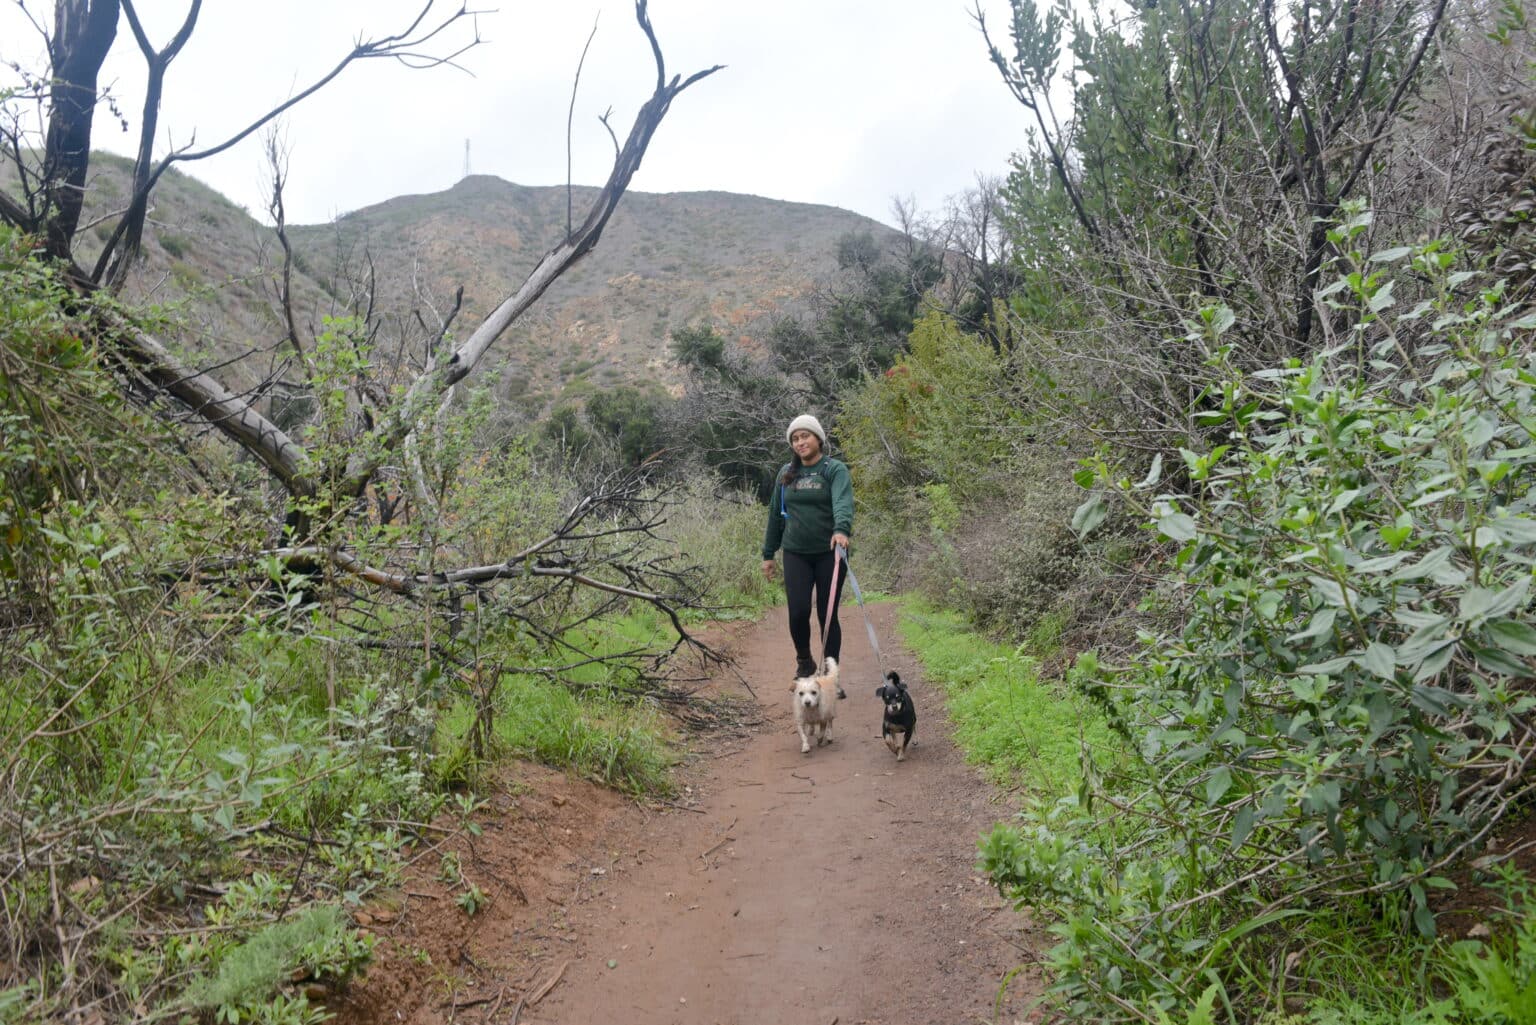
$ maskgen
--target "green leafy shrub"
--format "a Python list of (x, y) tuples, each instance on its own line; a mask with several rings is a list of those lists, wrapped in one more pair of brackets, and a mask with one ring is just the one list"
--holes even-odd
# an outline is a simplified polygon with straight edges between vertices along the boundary
[(933, 311), (913, 325), (908, 350), (891, 368), (846, 398), (837, 429), (851, 466), (857, 469), (861, 500), (880, 510), (905, 500), (908, 488), (931, 482), (947, 484), (961, 504), (977, 496), (993, 493), (1014, 443), (1009, 430), (1019, 425), (1018, 413), (999, 381), (1005, 377), (1005, 363), (982, 338), (962, 332), (952, 319)]
[[(963, 332), (952, 318), (933, 311), (914, 324), (907, 351), (890, 369), (846, 392), (836, 428), (854, 475), (859, 512), (855, 543), (875, 579), (889, 580), (896, 587), (920, 587), (930, 598), (947, 599), (950, 584), (970, 571), (955, 548), (961, 517), (985, 499), (991, 509), (1000, 509), (1003, 484), (1015, 471), (1016, 432), (1023, 422), (1011, 394), (998, 383), (1006, 377), (1006, 363), (983, 338)], [(993, 513), (981, 513), (980, 522), (995, 522)]]
[(148, 498), (153, 492), (131, 486), (154, 462), (140, 441), (160, 434), (151, 422), (128, 407), (98, 363), (87, 324), (72, 321), (63, 314), (67, 289), (57, 275), (35, 256), (28, 239), (0, 225), (0, 598), (24, 619), (41, 612), (48, 590), (43, 579), (57, 562), (78, 563), (80, 571), (99, 571), (111, 546), (81, 553), (80, 549), (114, 532), (100, 522), (128, 503), (108, 503), (101, 500), (123, 488), (133, 497)]
[[(1174, 551), (1161, 599), (1178, 632), (1145, 634), (1143, 651), (1129, 666), (1096, 674), (1089, 687), (1139, 745), (1143, 767), (1050, 821), (993, 834), (985, 863), (1003, 888), (1057, 909), (1056, 990), (1072, 1012), (1132, 1021), (1126, 1007), (1191, 1007), (1216, 972), (1240, 992), (1234, 967), (1319, 899), (1373, 894), (1376, 910), (1433, 934), (1428, 892), (1528, 791), (1531, 656), (1536, 655), (1530, 588), (1535, 555), (1536, 361), (1529, 340), (1536, 318), (1503, 303), (1498, 285), (1483, 288), (1435, 244), (1365, 256), (1349, 251), (1365, 222), (1362, 214), (1332, 235), (1345, 256), (1339, 282), (1320, 294), (1352, 329), (1318, 359), (1245, 375), (1234, 370), (1220, 339), (1233, 317), (1216, 307), (1192, 323), (1189, 343), (1209, 351), (1218, 374), (1199, 416), (1215, 443), (1180, 449), (1182, 489), (1166, 489), (1157, 463), (1139, 483), (1101, 459), (1082, 478), (1115, 490)], [(1431, 285), (1425, 299), (1399, 314), (1390, 267), (1398, 262)], [(1074, 520), (1085, 531), (1099, 523), (1105, 506), (1094, 497)], [(1096, 799), (1112, 801), (1114, 822), (1092, 818)]]
[(1020, 640), (1049, 613), (1068, 620), (1074, 615), (1070, 595), (1088, 570), (1082, 545), (1068, 526), (1075, 493), (1066, 474), (1043, 459), (1004, 491), (999, 499), (974, 506), (953, 538), (955, 568), (948, 596), (978, 627), (1001, 636)]

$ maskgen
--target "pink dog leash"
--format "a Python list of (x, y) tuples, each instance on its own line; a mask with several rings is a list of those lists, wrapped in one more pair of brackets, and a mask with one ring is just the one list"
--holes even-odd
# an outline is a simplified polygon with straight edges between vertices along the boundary
[(832, 577), (830, 591), (828, 598), (828, 616), (822, 623), (821, 638), (821, 645), (823, 652), (823, 657), (821, 661), (821, 671), (826, 672), (826, 639), (831, 622), (837, 614), (839, 581), (839, 576), (841, 565), (846, 559), (846, 555), (842, 546), (835, 546), (834, 572)]

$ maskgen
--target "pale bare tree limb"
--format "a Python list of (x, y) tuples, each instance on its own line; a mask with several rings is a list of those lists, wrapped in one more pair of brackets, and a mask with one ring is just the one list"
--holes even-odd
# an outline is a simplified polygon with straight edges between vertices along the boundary
[(188, 367), (173, 356), (163, 343), (144, 330), (118, 319), (108, 325), (118, 355), (128, 361), (150, 384), (169, 395), (263, 463), (292, 496), (314, 498), (318, 493), (311, 457), (305, 449), (240, 396), (232, 392), (210, 374)]
[(660, 49), (646, 12), (646, 0), (636, 0), (636, 17), (650, 44), (656, 60), (658, 84), (650, 99), (642, 106), (604, 186), (594, 200), (583, 223), (543, 257), (518, 290), (499, 305), (456, 351), (440, 362), (435, 359), (384, 419), (372, 443), (360, 447), (361, 452), (347, 468), (344, 494), (357, 494), (380, 464), (383, 454), (395, 450), (436, 396), (468, 376), (494, 342), (539, 299), (553, 282), (582, 259), (595, 245), (638, 168), (650, 142), (677, 95), (696, 82), (721, 69), (719, 64), (683, 79), (678, 75), (667, 81)]
[(581, 53), (574, 77), (568, 111), (566, 144), (567, 156), (567, 212), (566, 231), (568, 237), (571, 233), (573, 228), (572, 149), (572, 138), (575, 106), (583, 67), (592, 42), (597, 32), (599, 15), (594, 18), (594, 24)]
[[(430, 355), (425, 371), (388, 410), (342, 474), (339, 467), (322, 474), (302, 445), (212, 375), (181, 363), (154, 335), (115, 318), (106, 325), (120, 356), (150, 383), (181, 403), (263, 463), (294, 497), (318, 498), (320, 479), (342, 479), (337, 500), (356, 496), (449, 389), (470, 374), (493, 343), (544, 294), (549, 286), (595, 247), (674, 99), (689, 86), (720, 69), (719, 64), (684, 78), (673, 76), (669, 81), (644, 0), (637, 0), (634, 13), (656, 59), (658, 87), (643, 105), (605, 183), (581, 223), (539, 261), (520, 288), (497, 307), (461, 346), (445, 356)], [(406, 32), (361, 43), (326, 76), (220, 145), (199, 151), (179, 150), (162, 159), (146, 180), (145, 189), (152, 189), (161, 173), (175, 161), (198, 159), (225, 149), (331, 81), (354, 59), (393, 55), (404, 45), (417, 45), (471, 12), (465, 6), (426, 33), (412, 37), (434, 4), (428, 2)], [(94, 275), (73, 264), (70, 275), (83, 290), (91, 291)], [(11, 215), (14, 202), (0, 195), (4, 214)], [(163, 51), (174, 56), (183, 40)]]

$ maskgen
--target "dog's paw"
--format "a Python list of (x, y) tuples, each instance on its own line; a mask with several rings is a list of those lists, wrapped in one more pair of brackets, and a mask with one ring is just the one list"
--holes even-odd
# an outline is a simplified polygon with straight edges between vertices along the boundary
[(801, 753), (806, 754), (810, 753), (810, 745), (806, 742), (802, 742)]
[(843, 688), (839, 685), (837, 689), (836, 695), (839, 700), (846, 699), (846, 694)]

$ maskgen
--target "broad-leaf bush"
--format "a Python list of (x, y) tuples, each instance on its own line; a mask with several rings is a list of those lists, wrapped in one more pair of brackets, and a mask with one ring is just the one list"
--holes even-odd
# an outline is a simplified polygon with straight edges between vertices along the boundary
[(908, 351), (895, 364), (847, 399), (837, 425), (851, 465), (857, 469), (860, 500), (881, 511), (904, 500), (906, 488), (934, 481), (948, 485), (958, 500), (995, 493), (1002, 465), (1016, 444), (1010, 428), (1018, 425), (1017, 413), (1005, 388), (999, 386), (1007, 364), (980, 336), (964, 333), (950, 317), (931, 311), (913, 326)]
[(1051, 606), (1058, 589), (1072, 580), (1076, 545), (1058, 528), (1070, 510), (1070, 486), (1057, 450), (1049, 446), (1032, 447), (1031, 424), (1010, 384), (1018, 370), (983, 337), (963, 331), (952, 318), (934, 310), (914, 325), (909, 351), (888, 370), (847, 393), (837, 427), (855, 474), (859, 513), (855, 548), (881, 578), (955, 607), (986, 628), (1008, 635)]
[[(1056, 988), (1071, 1008), (1113, 1020), (1150, 1020), (1148, 1008), (1192, 1007), (1214, 978), (1241, 993), (1240, 950), (1265, 942), (1271, 926), (1319, 902), (1361, 896), (1426, 936), (1435, 931), (1428, 895), (1531, 790), (1533, 677), (1532, 568), (1536, 563), (1536, 363), (1531, 342), (1536, 316), (1504, 303), (1499, 286), (1458, 270), (1437, 244), (1364, 256), (1349, 251), (1361, 217), (1333, 235), (1344, 256), (1338, 284), (1320, 294), (1341, 330), (1334, 347), (1313, 359), (1244, 375), (1221, 343), (1231, 313), (1214, 307), (1193, 322), (1188, 343), (1210, 352), (1213, 374), (1199, 414), (1209, 440), (1179, 449), (1179, 488), (1170, 490), (1157, 463), (1139, 482), (1102, 457), (1080, 479), (1119, 496), (1173, 552), (1159, 600), (1174, 630), (1144, 633), (1142, 651), (1126, 666), (1098, 671), (1089, 687), (1140, 743), (1141, 772), (1092, 789), (1085, 801), (1029, 828), (1001, 827), (984, 844), (984, 861), (1002, 888), (1059, 911)], [(1394, 294), (1428, 281), (1424, 300), (1400, 312)], [(1087, 530), (1102, 516), (1101, 496), (1080, 509), (1076, 524)]]

